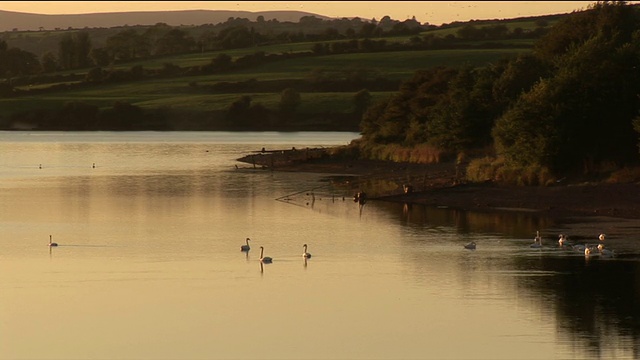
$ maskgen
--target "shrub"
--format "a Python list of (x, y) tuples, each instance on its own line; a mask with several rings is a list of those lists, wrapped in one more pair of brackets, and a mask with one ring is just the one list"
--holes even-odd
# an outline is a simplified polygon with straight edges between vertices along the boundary
[(503, 184), (526, 186), (549, 186), (555, 183), (556, 179), (548, 168), (540, 165), (520, 166), (510, 166), (506, 165), (503, 158), (493, 158), (489, 156), (472, 160), (467, 168), (465, 178), (469, 182), (479, 182), (492, 181)]
[(640, 167), (625, 167), (619, 170), (612, 172), (606, 182), (613, 183), (634, 183), (640, 181)]

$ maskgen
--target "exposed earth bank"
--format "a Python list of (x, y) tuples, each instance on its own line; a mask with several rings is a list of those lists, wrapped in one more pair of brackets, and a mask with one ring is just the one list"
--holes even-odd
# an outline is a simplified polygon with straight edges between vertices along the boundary
[[(277, 171), (306, 172), (355, 176), (360, 180), (354, 184), (363, 184), (368, 181), (383, 180), (397, 184), (379, 192), (368, 192), (370, 199), (456, 208), (477, 211), (533, 211), (542, 213), (555, 218), (562, 218), (580, 216), (602, 216), (626, 219), (640, 219), (640, 185), (636, 183), (570, 182), (560, 182), (552, 186), (507, 186), (490, 182), (479, 184), (463, 183), (457, 180), (455, 163), (423, 164), (415, 164), (365, 160), (346, 160), (322, 156), (322, 149), (307, 149), (265, 152), (260, 152), (242, 157), (239, 161)], [(411, 185), (413, 189), (412, 193), (404, 193), (402, 185)], [(354, 187), (354, 191), (363, 191)], [(465, 169), (457, 169), (459, 173)]]

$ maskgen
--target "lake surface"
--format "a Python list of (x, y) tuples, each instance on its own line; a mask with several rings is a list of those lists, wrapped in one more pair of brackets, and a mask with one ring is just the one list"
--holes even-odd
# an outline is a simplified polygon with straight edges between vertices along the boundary
[[(235, 160), (260, 148), (281, 149), (344, 145), (359, 135), (351, 133), (110, 133), (0, 132), (0, 359), (626, 359), (640, 357), (640, 249), (636, 222), (623, 223), (625, 237), (613, 226), (586, 220), (580, 225), (594, 236), (576, 240), (596, 245), (599, 232), (607, 231), (606, 248), (616, 251), (616, 257), (591, 256), (558, 247), (557, 238), (568, 226), (528, 213), (480, 213), (371, 201), (361, 206), (351, 200), (352, 190), (324, 174), (295, 174), (253, 169)], [(543, 237), (543, 249), (530, 248), (537, 229)], [(259, 261), (261, 245), (274, 262), (264, 265)], [(251, 238), (249, 253), (239, 251), (246, 238)], [(301, 254), (305, 243), (313, 257), (305, 261)], [(465, 250), (463, 244), (477, 242), (477, 250)], [(49, 248), (49, 234), (60, 246)]]

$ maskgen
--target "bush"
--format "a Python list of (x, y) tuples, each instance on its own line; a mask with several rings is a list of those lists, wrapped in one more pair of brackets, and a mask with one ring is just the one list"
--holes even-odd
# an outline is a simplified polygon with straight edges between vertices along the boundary
[(612, 172), (606, 182), (613, 183), (635, 183), (640, 182), (640, 167), (626, 167), (616, 171)]
[(472, 160), (467, 168), (465, 179), (470, 182), (482, 182), (491, 181), (503, 184), (525, 186), (549, 186), (555, 183), (556, 179), (548, 168), (539, 165), (521, 166), (509, 166), (505, 164), (504, 158), (485, 157)]

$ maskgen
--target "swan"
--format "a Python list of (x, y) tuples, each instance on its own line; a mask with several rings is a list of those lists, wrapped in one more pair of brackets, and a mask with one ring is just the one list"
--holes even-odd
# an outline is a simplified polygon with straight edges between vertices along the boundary
[(586, 246), (585, 244), (585, 247), (584, 252), (585, 256), (589, 256), (590, 255), (592, 251), (590, 246)]
[(531, 244), (530, 247), (533, 248), (541, 248), (542, 246), (542, 239), (540, 236), (539, 231), (536, 232), (536, 236), (534, 239), (534, 244)]
[(569, 243), (567, 236), (563, 234), (561, 234), (560, 233), (558, 242), (560, 247), (564, 249), (568, 249), (573, 248), (573, 244)]
[(50, 235), (50, 241), (48, 245), (48, 246), (53, 247), (58, 246), (58, 244), (54, 242), (52, 242), (52, 235)]
[(249, 251), (250, 249), (249, 243), (250, 239), (251, 238), (246, 238), (246, 245), (241, 245), (241, 251)]
[(603, 244), (599, 244), (597, 247), (597, 248), (599, 252), (602, 256), (609, 257), (614, 256), (614, 252), (613, 250), (605, 249), (604, 245)]
[(560, 233), (558, 242), (560, 246), (561, 246), (565, 245), (566, 239), (565, 235)]
[(263, 255), (264, 251), (264, 247), (262, 246), (259, 248), (261, 249), (260, 256), (260, 262), (265, 263), (270, 263), (272, 262), (272, 258), (270, 257), (264, 257)]
[(475, 242), (471, 242), (465, 245), (464, 246), (465, 249), (475, 250), (476, 248), (476, 244)]
[(584, 252), (588, 246), (580, 244), (575, 244), (577, 245), (573, 245), (573, 249), (577, 251), (578, 252)]
[(307, 252), (307, 244), (304, 244), (303, 247), (303, 252), (302, 256), (305, 258), (311, 258), (311, 254)]

